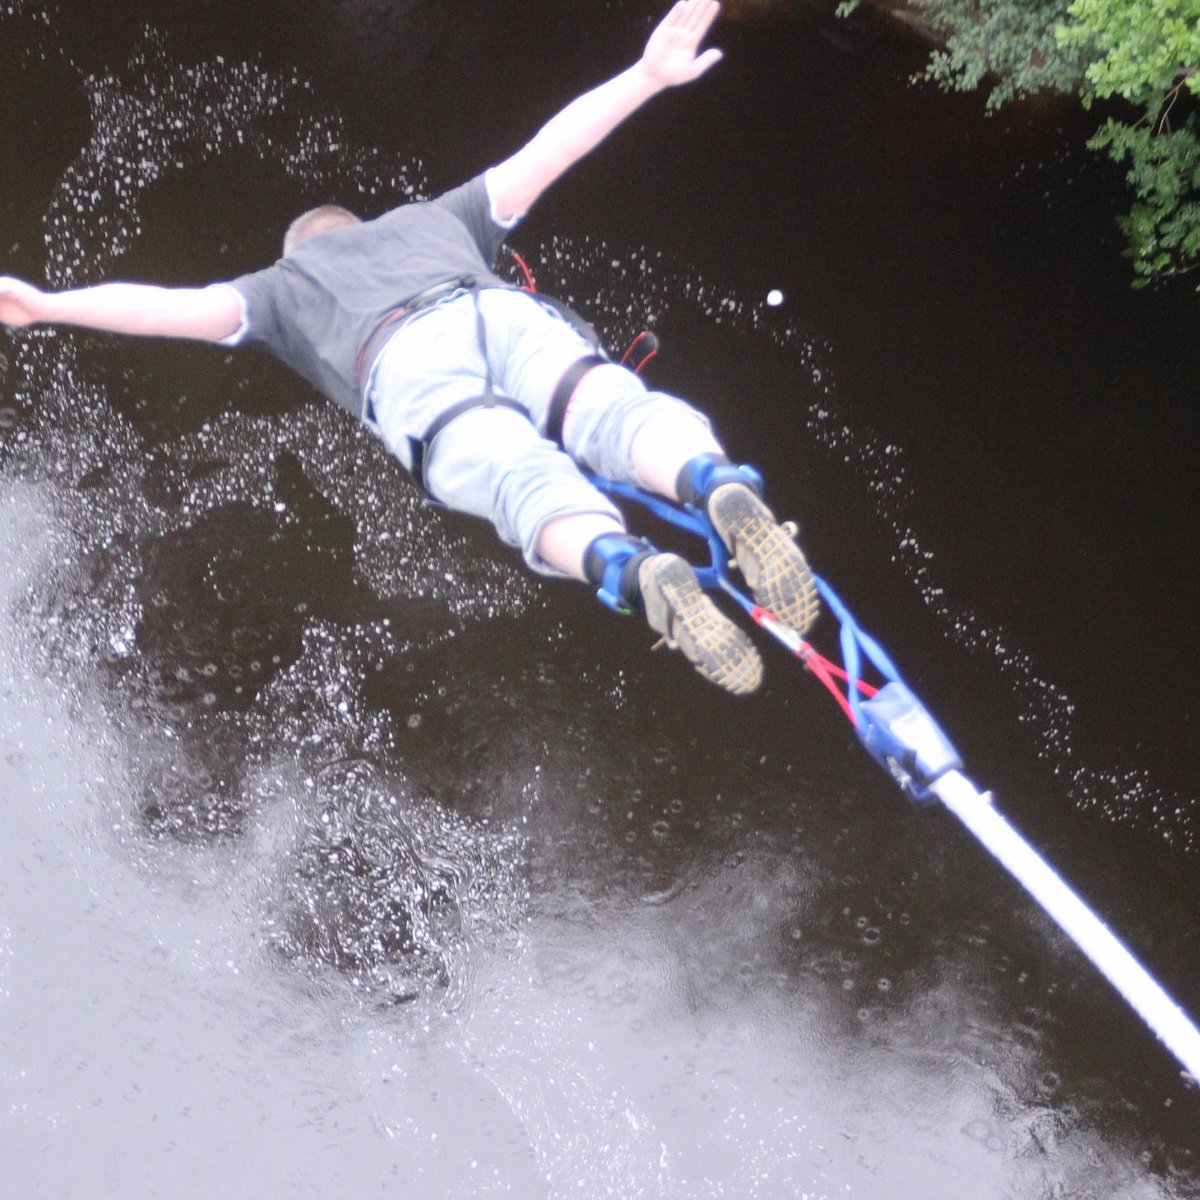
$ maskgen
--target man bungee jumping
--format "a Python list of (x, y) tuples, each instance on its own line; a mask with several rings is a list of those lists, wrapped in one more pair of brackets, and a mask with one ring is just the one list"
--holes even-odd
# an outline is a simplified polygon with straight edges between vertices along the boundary
[(433, 498), (454, 510), (487, 518), (536, 572), (590, 582), (610, 608), (637, 612), (705, 677), (734, 694), (751, 693), (761, 682), (762, 664), (752, 640), (705, 594), (688, 562), (628, 533), (620, 513), (579, 468), (658, 493), (706, 512), (758, 602), (802, 635), (818, 612), (815, 585), (799, 547), (762, 502), (754, 478), (730, 463), (702, 414), (679, 398), (647, 389), (635, 373), (608, 360), (561, 306), (503, 281), (491, 267), (505, 236), (547, 187), (656, 93), (696, 79), (721, 58), (720, 50), (698, 48), (719, 12), (718, 0), (679, 0), (652, 33), (638, 62), (566, 106), (514, 155), (433, 201), (406, 204), (370, 221), (332, 204), (304, 213), (287, 230), (281, 259), (263, 270), (202, 288), (170, 288), (118, 282), (48, 293), (18, 279), (0, 278), (0, 321), (11, 326), (57, 323), (128, 334), (199, 339), (231, 346), (256, 345), (274, 353), (329, 397), (365, 420)]

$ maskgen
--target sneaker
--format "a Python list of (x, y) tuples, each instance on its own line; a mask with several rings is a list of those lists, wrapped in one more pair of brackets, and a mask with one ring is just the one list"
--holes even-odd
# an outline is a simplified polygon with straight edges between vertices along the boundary
[(747, 483), (731, 482), (719, 485), (709, 495), (706, 506), (709, 517), (731, 554), (758, 604), (772, 612), (782, 623), (803, 636), (814, 623), (819, 612), (819, 599), (814, 579), (800, 548)]
[(638, 569), (639, 586), (646, 619), (651, 628), (662, 635), (669, 648), (680, 650), (700, 675), (733, 694), (749, 694), (760, 686), (764, 667), (757, 650), (748, 635), (723, 613), (701, 587), (690, 565), (677, 554), (655, 553), (643, 560)]

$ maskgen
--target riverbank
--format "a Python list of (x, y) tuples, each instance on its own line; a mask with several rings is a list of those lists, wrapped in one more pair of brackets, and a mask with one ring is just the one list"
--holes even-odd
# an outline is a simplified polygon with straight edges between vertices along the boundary
[[(728, 20), (750, 22), (792, 18), (813, 13), (831, 17), (837, 16), (838, 0), (725, 0), (725, 15)], [(861, 9), (879, 16), (911, 33), (929, 45), (941, 45), (946, 38), (937, 23), (930, 19), (923, 5), (905, 0), (860, 0)]]

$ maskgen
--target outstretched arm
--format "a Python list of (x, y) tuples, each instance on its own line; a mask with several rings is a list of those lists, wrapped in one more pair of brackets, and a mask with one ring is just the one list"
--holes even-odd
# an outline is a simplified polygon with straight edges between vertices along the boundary
[(515, 155), (494, 167), (489, 174), (489, 188), (496, 216), (503, 221), (522, 215), (551, 183), (608, 136), (622, 121), (660, 91), (696, 79), (721, 58), (719, 49), (697, 50), (720, 10), (718, 0), (679, 0), (653, 32), (640, 59), (630, 68), (573, 101), (553, 118)]
[(187, 338), (218, 341), (233, 334), (240, 327), (242, 316), (239, 300), (232, 288), (222, 285), (200, 288), (168, 288), (132, 283), (111, 283), (61, 292), (45, 292), (16, 278), (0, 277), (0, 324), (19, 327), (40, 323), (60, 323), (125, 334)]

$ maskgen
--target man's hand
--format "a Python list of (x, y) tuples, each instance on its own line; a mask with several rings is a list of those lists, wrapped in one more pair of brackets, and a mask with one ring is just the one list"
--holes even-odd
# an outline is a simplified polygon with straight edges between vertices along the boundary
[(10, 277), (0, 277), (0, 324), (16, 327), (27, 326), (41, 319), (43, 314), (45, 298), (44, 294), (33, 286), (18, 279)]
[(678, 0), (650, 36), (641, 59), (641, 67), (659, 87), (673, 86), (693, 81), (721, 59), (722, 51), (711, 48), (697, 55), (698, 47), (719, 13), (719, 0)]

